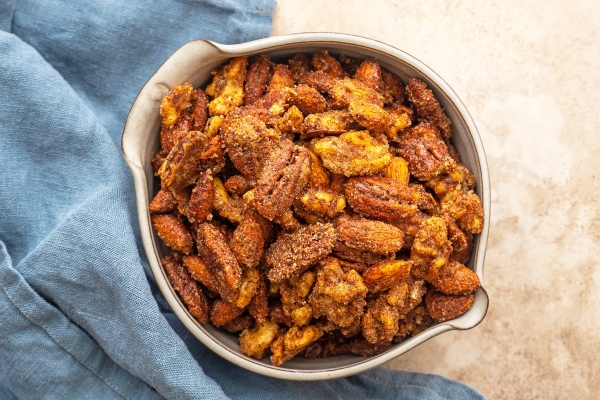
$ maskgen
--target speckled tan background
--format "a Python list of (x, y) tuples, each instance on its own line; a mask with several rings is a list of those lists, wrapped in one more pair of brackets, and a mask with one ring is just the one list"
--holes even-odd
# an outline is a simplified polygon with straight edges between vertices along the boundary
[(328, 0), (278, 0), (272, 34), (326, 31), (356, 34), (382, 41), (401, 49), (421, 60), (446, 80), (467, 106), (479, 129), (487, 153), (492, 185), (492, 208), (490, 237), (485, 266), (485, 281), (491, 300), (489, 311), (483, 323), (470, 331), (445, 333), (389, 363), (388, 367), (438, 374), (467, 383), (491, 399), (598, 399), (600, 395), (600, 265), (598, 253), (600, 241), (600, 37), (600, 2), (550, 0), (456, 1)]

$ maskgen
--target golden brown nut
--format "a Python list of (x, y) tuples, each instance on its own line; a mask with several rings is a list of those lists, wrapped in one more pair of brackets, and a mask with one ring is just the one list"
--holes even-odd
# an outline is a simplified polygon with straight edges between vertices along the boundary
[(402, 133), (406, 129), (412, 125), (412, 111), (407, 107), (397, 103), (393, 103), (390, 107), (383, 108), (389, 114), (389, 118), (390, 122), (388, 126), (384, 132), (389, 139), (393, 141), (398, 141), (398, 135)]
[(254, 204), (259, 213), (269, 220), (273, 220), (277, 216), (282, 215), (292, 204), (297, 195), (302, 191), (307, 182), (310, 169), (310, 156), (308, 152), (305, 148), (295, 145), (286, 139), (278, 149), (274, 151), (266, 161), (256, 186), (254, 197)]
[(309, 153), (311, 158), (310, 167), (310, 171), (307, 184), (307, 188), (321, 189), (325, 189), (329, 187), (330, 183), (330, 178), (329, 173), (324, 167), (321, 161), (313, 152), (309, 150)]
[(191, 113), (192, 115), (192, 125), (190, 130), (204, 131), (208, 118), (208, 106), (209, 102), (206, 93), (201, 89), (196, 89), (196, 100), (192, 107)]
[(174, 257), (166, 256), (161, 261), (162, 265), (173, 288), (180, 296), (182, 300), (187, 307), (191, 315), (201, 323), (206, 323), (208, 320), (208, 302), (202, 291), (186, 270)]
[(285, 315), (281, 302), (275, 301), (270, 303), (269, 308), (269, 312), (268, 314), (271, 321), (290, 327), (294, 324), (290, 316)]
[(301, 138), (305, 139), (317, 137), (322, 137), (325, 135), (338, 135), (351, 130), (357, 126), (349, 111), (344, 109), (306, 115), (303, 124)]
[(429, 289), (425, 297), (425, 303), (428, 314), (435, 320), (439, 322), (443, 322), (448, 320), (455, 319), (469, 310), (473, 304), (475, 297), (473, 293), (462, 295), (449, 295)]
[(188, 108), (192, 105), (192, 101), (196, 99), (197, 94), (193, 87), (190, 83), (184, 83), (186, 84), (174, 86), (161, 101), (160, 110), (163, 125), (169, 127), (173, 125), (180, 115), (183, 110)]
[(312, 139), (313, 150), (317, 155), (321, 157), (323, 164), (326, 168), (334, 173), (344, 175), (348, 177), (353, 176), (374, 174), (384, 169), (391, 161), (392, 157), (388, 150), (388, 145), (372, 138), (367, 131), (354, 131), (344, 133), (338, 137), (327, 137), (320, 139)]
[(209, 138), (212, 138), (217, 135), (224, 120), (223, 116), (217, 115), (219, 116), (213, 116), (209, 118), (208, 119), (205, 126), (204, 131), (205, 135)]
[(448, 230), (447, 234), (453, 249), (450, 255), (450, 260), (457, 261), (463, 264), (467, 262), (471, 252), (472, 248), (473, 235), (469, 232), (465, 232), (460, 229), (453, 218), (446, 213), (439, 215), (443, 218)]
[(163, 241), (165, 245), (173, 250), (186, 254), (192, 253), (193, 249), (193, 241), (189, 232), (183, 223), (182, 218), (169, 214), (151, 214), (151, 222), (159, 238)]
[(336, 238), (335, 230), (331, 224), (318, 224), (300, 227), (296, 232), (282, 234), (269, 248), (266, 253), (266, 262), (271, 269), (267, 275), (270, 281), (277, 282), (281, 282), (293, 276), (301, 273), (309, 267), (330, 253), (333, 248)]
[(225, 180), (224, 185), (225, 189), (232, 195), (241, 196), (253, 188), (252, 183), (247, 180), (244, 176), (240, 175), (235, 175)]
[(401, 186), (407, 186), (410, 178), (410, 173), (407, 162), (401, 157), (393, 157), (385, 172), (385, 176), (392, 181)]
[(346, 217), (341, 217), (336, 222), (335, 226), (339, 241), (350, 247), (363, 251), (374, 253), (383, 254), (399, 251), (402, 247), (403, 241), (403, 234), (399, 229), (389, 224), (380, 221), (370, 220), (362, 218), (358, 219), (354, 219)]
[(421, 224), (430, 216), (420, 211), (405, 220), (401, 221), (390, 221), (389, 223), (397, 227), (404, 233), (404, 239), (403, 250), (410, 250), (414, 241), (414, 238), (419, 230), (421, 225)]
[(387, 302), (383, 296), (378, 296), (374, 301), (370, 301), (367, 306), (367, 310), (363, 316), (361, 321), (362, 333), (365, 339), (370, 343), (375, 344), (385, 342), (391, 342), (398, 330), (398, 322), (399, 316), (397, 311), (391, 306)]
[(276, 366), (280, 366), (285, 362), (292, 358), (302, 350), (323, 336), (323, 330), (315, 326), (310, 325), (301, 328), (294, 326), (289, 329), (284, 335), (281, 335), (272, 343), (271, 348), (272, 353), (271, 360), (272, 364)]
[(224, 236), (213, 226), (207, 223), (203, 223), (198, 228), (197, 232), (199, 241), (198, 248), (200, 254), (207, 265), (213, 276), (215, 276), (219, 286), (218, 292), (225, 301), (234, 302), (238, 299), (242, 272), (240, 267), (235, 257), (228, 246)]
[(209, 111), (210, 115), (225, 115), (232, 111), (237, 107), (243, 105), (244, 95), (244, 82), (246, 75), (247, 57), (243, 56), (232, 59), (231, 62), (221, 67), (213, 73), (213, 80), (206, 88), (206, 93), (214, 99), (209, 104)]
[(221, 328), (227, 330), (228, 332), (235, 333), (241, 332), (254, 326), (255, 324), (254, 320), (251, 316), (246, 314), (243, 314), (238, 317), (221, 326)]
[(258, 99), (262, 97), (271, 78), (271, 70), (272, 66), (269, 58), (265, 55), (259, 55), (250, 65), (247, 72), (244, 94), (244, 105), (253, 105)]
[(344, 267), (348, 265), (342, 262), (358, 264), (351, 269), (364, 270), (369, 265), (384, 261), (392, 261), (394, 254), (388, 254), (374, 253), (353, 248), (348, 246), (339, 240), (337, 240), (333, 250), (332, 255), (339, 259), (340, 264)]
[(355, 79), (362, 82), (382, 95), (385, 103), (391, 103), (393, 99), (392, 94), (383, 80), (382, 72), (381, 68), (376, 60), (365, 60), (358, 67), (354, 76)]
[(287, 107), (287, 103), (291, 89), (295, 84), (288, 66), (281, 64), (276, 64), (274, 70), (271, 80), (268, 85), (266, 94), (254, 103), (258, 107), (268, 109), (272, 114), (278, 116), (284, 113)]
[(346, 204), (345, 198), (341, 194), (325, 189), (309, 189), (300, 196), (299, 200), (294, 203), (294, 207), (297, 213), (300, 206), (302, 212), (315, 214), (320, 217), (327, 218), (332, 218), (344, 211)]
[(222, 182), (219, 178), (215, 177), (213, 179), (214, 196), (213, 199), (213, 207), (220, 215), (235, 224), (240, 224), (242, 221), (245, 205), (244, 201), (240, 199), (231, 198), (228, 194)]
[(187, 255), (182, 258), (183, 264), (186, 268), (190, 274), (192, 278), (201, 283), (209, 290), (215, 293), (219, 293), (219, 284), (202, 258), (196, 255)]
[(391, 119), (389, 113), (381, 107), (375, 104), (359, 101), (352, 101), (349, 105), (348, 109), (353, 118), (358, 124), (367, 129), (374, 131), (378, 131), (382, 132), (387, 130), (391, 123)]
[[(282, 228), (287, 231), (291, 232), (296, 230), (300, 227), (300, 223), (294, 216), (291, 208), (285, 210), (282, 214), (273, 218), (273, 222), (277, 224)], [(255, 190), (253, 189), (244, 194), (243, 201), (250, 206), (255, 209), (255, 198), (254, 200)], [(265, 222), (270, 223), (271, 221), (258, 214)]]
[(363, 282), (371, 293), (381, 292), (387, 290), (408, 279), (413, 263), (412, 261), (396, 260), (392, 261), (385, 261), (372, 265), (365, 270), (361, 275)]
[(451, 217), (455, 219), (460, 228), (468, 232), (476, 234), (482, 232), (484, 221), (484, 211), (479, 198), (472, 190), (465, 193), (456, 190), (446, 193), (442, 198), (440, 204), (443, 211), (448, 213)]
[(450, 138), (452, 134), (450, 126), (451, 122), (444, 112), (438, 101), (424, 82), (417, 78), (413, 78), (408, 81), (406, 88), (409, 101), (414, 104), (420, 120), (432, 122), (439, 130), (444, 138)]
[(298, 77), (297, 81), (301, 84), (306, 84), (318, 90), (319, 92), (324, 93), (330, 92), (333, 88), (337, 80), (333, 76), (326, 73), (322, 71), (311, 71)]
[(210, 313), (210, 322), (214, 325), (218, 327), (222, 326), (229, 323), (233, 320), (241, 315), (244, 311), (244, 309), (239, 307), (233, 303), (229, 303), (221, 299), (214, 302), (211, 306)]
[(214, 137), (210, 140), (203, 132), (195, 131), (190, 131), (175, 145), (163, 163), (157, 174), (161, 179), (161, 188), (170, 190), (177, 202), (178, 202), (179, 212), (183, 214), (191, 193), (191, 188), (201, 174), (210, 169), (214, 173), (220, 171), (224, 164), (223, 154), (220, 148), (220, 137)]
[(296, 53), (292, 58), (288, 60), (289, 67), (293, 77), (296, 82), (299, 78), (299, 77), (311, 71), (311, 60), (306, 54), (302, 53)]
[(454, 295), (460, 295), (467, 294), (474, 291), (480, 286), (480, 282), (478, 276), (470, 269), (458, 262), (450, 261), (440, 268), (437, 279), (431, 282), (434, 287), (439, 291), (445, 294)]
[(304, 118), (302, 112), (295, 106), (291, 106), (279, 119), (276, 124), (277, 128), (282, 132), (285, 132), (292, 135), (294, 134), (303, 132), (303, 124)]
[(214, 199), (214, 187), (212, 173), (210, 170), (205, 172), (199, 177), (193, 190), (192, 190), (190, 199), (185, 208), (184, 214), (191, 223), (200, 223), (206, 221), (212, 211)]
[(260, 274), (256, 268), (250, 268), (243, 271), (240, 284), (239, 295), (237, 299), (234, 304), (238, 307), (244, 309), (249, 305), (252, 299), (255, 295), (259, 287), (260, 281)]
[(394, 222), (404, 222), (409, 221), (417, 214), (419, 209), (428, 211), (433, 209), (437, 205), (432, 196), (428, 193), (419, 185), (400, 186), (389, 179), (381, 177), (357, 177), (349, 179), (345, 186), (345, 195), (352, 209), (356, 212), (369, 217), (385, 221)]
[(332, 87), (328, 90), (332, 97), (340, 106), (347, 107), (354, 101), (360, 101), (377, 105), (383, 108), (384, 102), (384, 98), (373, 89), (356, 79), (344, 78), (345, 79), (336, 80)]
[(422, 122), (400, 136), (398, 140), (399, 148), (399, 153), (407, 162), (412, 175), (421, 180), (427, 181), (432, 179), (439, 175), (443, 174), (454, 168), (455, 163), (448, 153), (447, 147), (441, 138), (438, 131), (435, 126), (428, 122)]
[(232, 251), (241, 267), (245, 269), (254, 268), (258, 266), (259, 262), (262, 257), (266, 239), (263, 235), (263, 231), (257, 222), (250, 218), (243, 218), (241, 222), (235, 230), (234, 230), (232, 239), (229, 244)]
[(264, 321), (268, 314), (268, 303), (267, 288), (264, 276), (260, 274), (258, 287), (256, 293), (248, 306), (248, 313), (258, 321)]
[(447, 229), (446, 225), (442, 219), (436, 216), (432, 216), (424, 221), (416, 235), (411, 249), (410, 258), (414, 263), (412, 271), (413, 276), (420, 279), (424, 279), (430, 282), (436, 279), (440, 268), (448, 261), (449, 255), (452, 250), (451, 244), (447, 237)]
[(343, 78), (347, 76), (346, 72), (344, 70), (339, 62), (335, 58), (328, 54), (327, 50), (322, 51), (314, 54), (312, 58), (312, 65), (316, 71), (323, 71), (323, 72), (336, 78)]
[(405, 101), (405, 91), (403, 86), (400, 80), (394, 75), (386, 70), (382, 70), (382, 80), (384, 81), (386, 88), (392, 95), (392, 99), (401, 103)]
[(463, 165), (458, 163), (446, 174), (438, 175), (424, 184), (428, 187), (432, 189), (440, 198), (450, 191), (457, 190), (463, 192), (467, 192), (473, 189), (475, 185), (475, 179), (471, 172)]
[(393, 287), (386, 293), (385, 297), (387, 302), (394, 307), (395, 307), (401, 317), (407, 314), (420, 304), (422, 303), (423, 296), (425, 295), (427, 288), (425, 281), (420, 279), (414, 279), (413, 277), (409, 277), (406, 281), (399, 284)]
[(307, 298), (311, 290), (315, 280), (315, 273), (311, 271), (306, 271), (297, 277), (293, 277), (288, 280), (283, 282), (280, 287), (281, 302), (284, 313), (292, 319), (294, 325), (299, 326), (307, 325), (312, 318), (313, 314), (311, 305), (307, 303)]
[(250, 329), (245, 329), (240, 336), (239, 340), (240, 342), (240, 350), (246, 355), (258, 359), (262, 359), (266, 350), (268, 349), (275, 340), (279, 331), (279, 327), (277, 323), (267, 320), (262, 322), (258, 322), (254, 328)]
[(289, 100), (289, 104), (297, 107), (301, 111), (303, 115), (307, 115), (317, 113), (321, 113), (327, 111), (327, 103), (324, 97), (315, 89), (305, 84), (298, 84), (290, 93)]
[(429, 315), (424, 305), (420, 305), (400, 319), (399, 324), (399, 329), (393, 341), (396, 342), (401, 342), (409, 335), (414, 336), (426, 329), (434, 323), (433, 319)]
[(242, 115), (243, 109), (238, 109), (236, 112), (228, 114), (221, 127), (221, 132), (225, 149), (235, 167), (251, 182), (255, 181), (262, 170), (264, 162), (268, 157), (271, 152), (275, 150), (281, 139), (280, 135), (273, 129), (267, 128), (266, 124), (254, 115)]
[(172, 193), (168, 190), (164, 189), (160, 189), (156, 194), (149, 205), (149, 211), (153, 213), (167, 213), (174, 210), (177, 205), (177, 203), (173, 197)]
[(367, 289), (360, 276), (356, 271), (352, 270), (343, 271), (335, 258), (329, 257), (319, 263), (317, 270), (317, 278), (313, 289), (309, 297), (309, 302), (313, 308), (313, 312), (315, 317), (325, 316), (330, 322), (342, 328), (351, 326), (362, 316), (364, 307), (366, 303), (365, 298), (367, 293)]

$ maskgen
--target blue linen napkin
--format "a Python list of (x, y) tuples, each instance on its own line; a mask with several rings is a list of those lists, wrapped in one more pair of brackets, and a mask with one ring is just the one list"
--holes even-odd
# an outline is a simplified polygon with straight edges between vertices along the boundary
[(480, 394), (463, 384), (432, 375), (377, 369), (345, 379), (311, 383), (274, 380), (245, 371), (218, 357), (190, 335), (169, 308), (156, 287), (140, 244), (132, 181), (120, 151), (120, 139), (126, 115), (140, 87), (172, 52), (191, 39), (204, 38), (223, 43), (237, 43), (268, 36), (275, 0), (171, 0), (147, 3), (141, 0), (106, 0), (102, 1), (56, 0), (20, 1), (4, 0), (0, 7), (0, 398), (147, 399), (161, 398), (180, 399), (260, 398), (264, 399), (345, 398), (394, 399), (482, 399)]

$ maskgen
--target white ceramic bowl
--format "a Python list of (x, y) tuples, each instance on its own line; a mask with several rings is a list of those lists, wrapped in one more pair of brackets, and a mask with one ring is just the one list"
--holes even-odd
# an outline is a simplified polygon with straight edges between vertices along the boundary
[[(277, 378), (297, 380), (318, 380), (338, 378), (358, 373), (382, 364), (406, 352), (434, 336), (455, 329), (470, 329), (482, 321), (488, 309), (488, 297), (485, 291), (483, 271), (490, 216), (490, 187), (487, 163), (482, 143), (475, 125), (464, 105), (448, 85), (434, 72), (424, 64), (402, 51), (383, 43), (357, 36), (329, 33), (308, 33), (274, 37), (235, 45), (224, 45), (204, 40), (196, 40), (188, 43), (175, 52), (156, 72), (142, 88), (131, 109), (125, 125), (122, 141), (122, 150), (133, 175), (142, 240), (153, 274), (160, 289), (175, 313), (195, 337), (216, 353), (233, 363), (257, 373)], [(279, 367), (272, 366), (268, 358), (259, 361), (244, 355), (240, 352), (237, 335), (220, 330), (209, 324), (201, 324), (194, 320), (172, 288), (159, 261), (168, 251), (160, 242), (151, 225), (148, 204), (158, 189), (158, 182), (153, 175), (151, 159), (159, 147), (160, 116), (159, 107), (162, 98), (173, 85), (189, 82), (196, 87), (204, 87), (211, 78), (211, 72), (233, 56), (267, 54), (273, 59), (287, 60), (291, 55), (300, 52), (312, 53), (326, 49), (333, 55), (341, 53), (356, 58), (376, 58), (384, 68), (395, 74), (405, 82), (415, 76), (428, 83), (452, 122), (453, 141), (464, 163), (473, 173), (477, 181), (476, 192), (481, 198), (486, 217), (482, 233), (475, 236), (472, 255), (468, 265), (477, 273), (482, 285), (476, 292), (474, 304), (468, 312), (456, 319), (438, 324), (378, 355), (367, 357), (348, 355), (322, 359), (306, 359), (298, 356)]]

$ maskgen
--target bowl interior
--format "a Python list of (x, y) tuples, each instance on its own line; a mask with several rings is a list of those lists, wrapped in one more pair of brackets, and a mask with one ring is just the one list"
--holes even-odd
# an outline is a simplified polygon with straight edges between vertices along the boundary
[[(381, 43), (353, 36), (333, 34), (300, 34), (266, 39), (244, 44), (226, 46), (200, 40), (188, 43), (167, 60), (142, 89), (132, 108), (126, 124), (123, 139), (123, 151), (134, 177), (140, 226), (145, 249), (157, 283), (174, 311), (190, 331), (207, 346), (225, 358), (243, 367), (267, 375), (281, 378), (305, 380), (335, 378), (357, 373), (385, 362), (407, 351), (433, 336), (452, 329), (468, 329), (478, 324), (487, 312), (488, 299), (483, 286), (483, 266), (488, 227), (490, 191), (486, 160), (477, 130), (464, 106), (443, 80), (427, 67), (407, 54)], [(476, 293), (475, 305), (458, 319), (437, 325), (402, 343), (394, 345), (384, 353), (370, 357), (350, 355), (321, 359), (294, 358), (280, 367), (272, 366), (269, 359), (257, 360), (247, 357), (240, 352), (237, 335), (220, 330), (209, 324), (199, 324), (193, 319), (170, 286), (159, 261), (168, 252), (154, 232), (149, 222), (148, 203), (159, 188), (159, 182), (153, 175), (151, 159), (159, 147), (160, 116), (159, 107), (162, 96), (174, 85), (189, 81), (196, 87), (204, 87), (212, 77), (211, 72), (228, 59), (240, 55), (268, 54), (271, 59), (284, 61), (298, 52), (312, 53), (326, 49), (333, 55), (343, 54), (352, 57), (377, 59), (382, 67), (397, 75), (404, 82), (416, 76), (428, 84), (452, 121), (453, 141), (464, 163), (473, 173), (477, 181), (476, 191), (482, 200), (486, 216), (484, 231), (475, 237), (472, 255), (468, 264), (479, 276), (482, 286)]]

